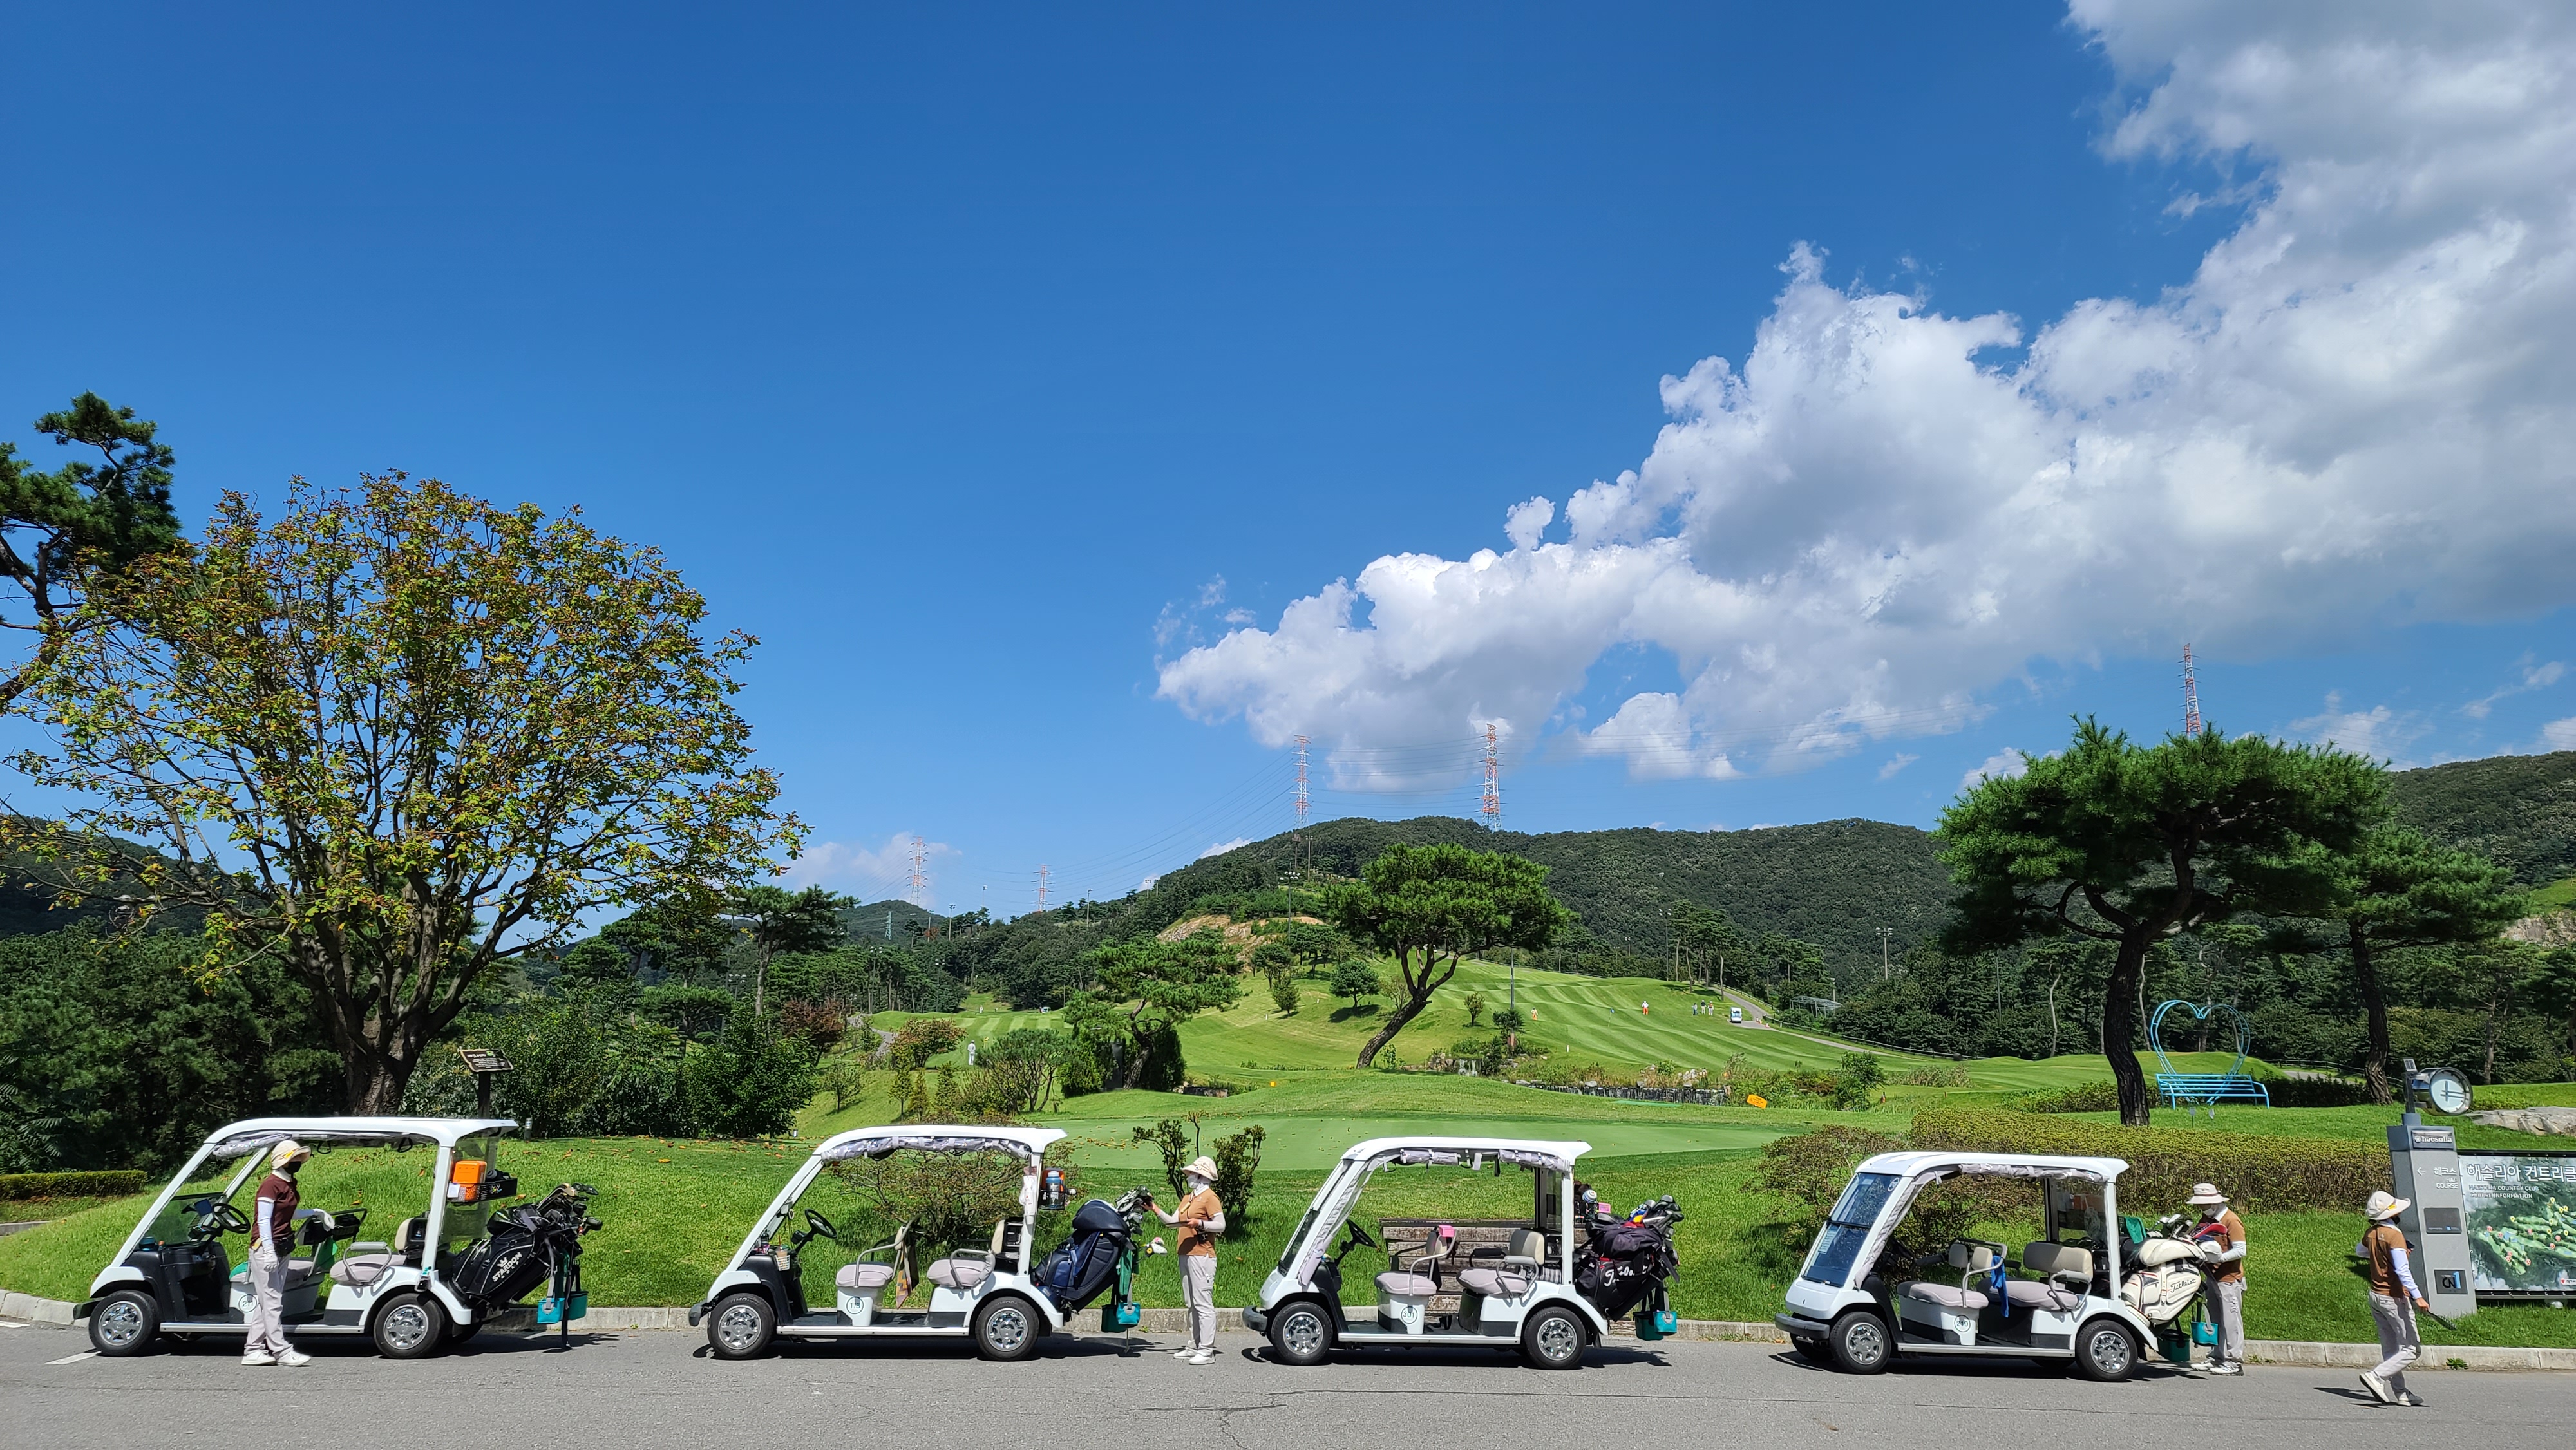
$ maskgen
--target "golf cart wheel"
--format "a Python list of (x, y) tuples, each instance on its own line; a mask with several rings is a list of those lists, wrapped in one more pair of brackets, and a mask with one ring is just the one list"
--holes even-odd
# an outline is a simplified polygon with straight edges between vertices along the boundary
[(776, 1321), (774, 1308), (766, 1297), (753, 1291), (733, 1293), (720, 1302), (707, 1320), (710, 1347), (718, 1358), (738, 1360), (756, 1357), (768, 1351), (775, 1337)]
[(2086, 1379), (2098, 1382), (2117, 1382), (2129, 1378), (2139, 1362), (2139, 1345), (2133, 1330), (2118, 1321), (2106, 1317), (2087, 1322), (2076, 1337), (2074, 1365), (2078, 1374)]
[(1323, 1307), (1312, 1300), (1297, 1300), (1272, 1315), (1268, 1333), (1275, 1361), (1285, 1365), (1303, 1367), (1321, 1363), (1330, 1353), (1334, 1337), (1331, 1319)]
[(119, 1357), (139, 1354), (149, 1348), (156, 1334), (158, 1318), (155, 1302), (140, 1292), (120, 1291), (100, 1301), (94, 1306), (89, 1322), (89, 1337), (94, 1349), (101, 1355)]
[(989, 1361), (1003, 1362), (1022, 1360), (1034, 1353), (1045, 1329), (1043, 1320), (1029, 1301), (1016, 1295), (1004, 1294), (994, 1296), (978, 1307), (971, 1323), (971, 1336), (977, 1355)]
[(1865, 1310), (1856, 1310), (1845, 1314), (1835, 1321), (1828, 1340), (1834, 1361), (1844, 1371), (1857, 1374), (1875, 1374), (1885, 1370), (1893, 1354), (1893, 1340), (1885, 1321), (1876, 1314)]
[(406, 1360), (424, 1358), (438, 1351), (446, 1340), (450, 1320), (437, 1300), (421, 1293), (406, 1293), (393, 1296), (377, 1314), (371, 1334), (378, 1352), (386, 1358)]
[(472, 1340), (483, 1326), (482, 1320), (471, 1323), (451, 1326), (446, 1341), (450, 1347)]
[(1523, 1355), (1532, 1366), (1543, 1369), (1566, 1370), (1578, 1368), (1583, 1360), (1587, 1337), (1585, 1326), (1573, 1311), (1560, 1305), (1542, 1307), (1524, 1326), (1521, 1337)]

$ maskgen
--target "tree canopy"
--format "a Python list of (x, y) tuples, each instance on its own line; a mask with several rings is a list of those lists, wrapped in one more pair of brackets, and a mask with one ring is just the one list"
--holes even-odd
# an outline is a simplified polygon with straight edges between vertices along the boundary
[(1461, 956), (1504, 946), (1532, 950), (1545, 947), (1573, 918), (1547, 891), (1547, 868), (1507, 853), (1442, 844), (1390, 847), (1365, 868), (1358, 883), (1334, 887), (1325, 896), (1325, 913), (1342, 932), (1395, 960), (1403, 997), (1380, 1030), (1361, 1048), (1357, 1065), (1363, 1067), (1430, 1003), (1432, 994), (1454, 975)]
[(8, 708), (28, 687), (41, 664), (51, 658), (66, 630), (101, 622), (79, 610), (91, 578), (176, 547), (180, 529), (169, 499), (175, 456), (157, 437), (156, 425), (85, 391), (66, 410), (44, 414), (33, 425), (61, 445), (94, 448), (102, 462), (70, 461), (50, 472), (35, 469), (0, 440), (0, 574), (22, 597), (26, 614), (0, 607), (0, 625), (36, 634), (36, 649), (0, 680), (0, 711)]
[(1069, 1026), (1083, 1039), (1115, 1054), (1122, 1086), (1146, 1085), (1155, 1067), (1176, 1068), (1178, 1025), (1202, 1011), (1227, 1009), (1239, 998), (1238, 955), (1219, 932), (1202, 932), (1175, 943), (1147, 937), (1094, 950), (1087, 959), (1097, 976), (1095, 986), (1068, 999), (1064, 1015)]
[(2285, 745), (2256, 736), (2228, 738), (2214, 729), (2144, 747), (2085, 718), (2066, 753), (2031, 761), (2024, 775), (1981, 781), (1945, 811), (1937, 835), (1957, 886), (1949, 943), (1967, 952), (2065, 933), (2116, 944), (2117, 951), (2103, 997), (2102, 1047), (2118, 1086), (2123, 1122), (2143, 1126), (2150, 1117), (2151, 1093), (2135, 1055), (2143, 1016), (2144, 961), (2150, 948), (2180, 933), (2246, 913), (2311, 916), (2336, 902), (2344, 879), (2340, 860), (2385, 813), (2383, 773), (2366, 758), (2326, 748)]
[(600, 536), (577, 518), (497, 508), (439, 483), (390, 474), (333, 492), (297, 480), (274, 521), (239, 493), (224, 496), (201, 544), (146, 558), (91, 591), (99, 626), (71, 632), (33, 681), (56, 746), (19, 755), (20, 771), (79, 803), (60, 827), (16, 820), (13, 844), (56, 862), (62, 894), (77, 901), (123, 879), (139, 883), (138, 918), (181, 905), (207, 912), (214, 965), (274, 952), (313, 990), (344, 1070), (351, 1111), (392, 1111), (427, 1044), (465, 1008), (468, 989), (495, 964), (554, 950), (595, 907), (690, 899), (747, 877), (801, 828), (771, 809), (777, 781), (749, 763), (749, 729), (730, 703), (749, 636), (699, 637), (706, 605), (654, 551)]

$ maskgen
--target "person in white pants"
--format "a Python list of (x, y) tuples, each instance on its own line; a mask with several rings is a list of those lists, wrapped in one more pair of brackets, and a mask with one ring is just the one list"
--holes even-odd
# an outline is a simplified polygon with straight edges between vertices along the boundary
[(2377, 1367), (2358, 1376), (2367, 1393), (2383, 1404), (2420, 1406), (2423, 1402), (2408, 1391), (2403, 1373), (2421, 1354), (2421, 1342), (2414, 1311), (2431, 1307), (2412, 1278), (2407, 1243), (2395, 1219), (2411, 1202), (2384, 1191), (2374, 1191), (2367, 1203), (2366, 1214), (2373, 1224), (2357, 1248), (2367, 1261), (2370, 1302), (2384, 1359)]
[(294, 1243), (295, 1217), (301, 1199), (295, 1176), (311, 1152), (290, 1138), (277, 1144), (272, 1152), (272, 1172), (258, 1184), (247, 1269), (252, 1301), (242, 1363), (248, 1366), (284, 1365), (294, 1367), (310, 1364), (310, 1357), (292, 1348), (282, 1323), (284, 1283)]
[(2212, 1281), (2207, 1300), (2218, 1333), (2203, 1371), (2217, 1375), (2235, 1375), (2243, 1373), (2246, 1230), (2240, 1218), (2233, 1212), (2227, 1196), (2210, 1183), (2197, 1183), (2188, 1203), (2200, 1210), (2202, 1221), (2193, 1234), (2202, 1247), (2204, 1260), (2212, 1269)]
[(1211, 1189), (1217, 1170), (1211, 1158), (1201, 1155), (1183, 1170), (1184, 1199), (1173, 1212), (1152, 1206), (1162, 1222), (1178, 1226), (1178, 1258), (1191, 1325), (1191, 1344), (1173, 1355), (1195, 1366), (1212, 1362), (1216, 1353), (1216, 1317), (1213, 1288), (1217, 1264), (1216, 1243), (1227, 1227), (1221, 1203)]

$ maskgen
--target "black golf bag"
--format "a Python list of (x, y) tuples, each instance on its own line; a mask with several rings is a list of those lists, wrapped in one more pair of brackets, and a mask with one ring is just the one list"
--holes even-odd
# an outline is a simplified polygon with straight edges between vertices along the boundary
[(1068, 1313), (1078, 1310), (1116, 1283), (1118, 1263), (1133, 1241), (1131, 1223), (1109, 1202), (1095, 1198), (1084, 1203), (1075, 1215), (1070, 1239), (1041, 1263), (1035, 1278), (1061, 1311)]
[(1575, 1289), (1607, 1318), (1616, 1319), (1627, 1315), (1672, 1277), (1678, 1266), (1669, 1224), (1645, 1219), (1598, 1219), (1592, 1224), (1586, 1250), (1576, 1268)]
[(490, 1235), (471, 1246), (450, 1276), (451, 1286), (460, 1297), (471, 1303), (495, 1306), (513, 1304), (544, 1280), (551, 1266), (546, 1244), (528, 1227), (511, 1220), (495, 1218)]

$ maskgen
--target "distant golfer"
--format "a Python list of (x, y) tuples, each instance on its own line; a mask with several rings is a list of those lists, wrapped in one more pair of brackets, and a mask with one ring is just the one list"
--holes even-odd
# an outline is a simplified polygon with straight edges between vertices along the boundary
[(253, 1294), (242, 1363), (247, 1366), (285, 1365), (293, 1368), (310, 1363), (310, 1357), (292, 1348), (283, 1329), (284, 1282), (294, 1243), (295, 1216), (301, 1200), (295, 1175), (311, 1152), (290, 1138), (275, 1145), (271, 1155), (272, 1171), (258, 1184), (247, 1277)]
[(1221, 1203), (1211, 1189), (1217, 1168), (1210, 1157), (1201, 1155), (1183, 1170), (1185, 1196), (1174, 1212), (1149, 1204), (1161, 1222), (1178, 1226), (1177, 1245), (1186, 1305), (1191, 1317), (1191, 1344), (1173, 1355), (1195, 1366), (1212, 1362), (1216, 1354), (1216, 1319), (1213, 1286), (1217, 1264), (1216, 1243), (1227, 1227)]
[(2432, 1308), (2413, 1280), (2405, 1236), (2394, 1220), (2411, 1203), (2383, 1190), (2372, 1193), (2364, 1210), (2372, 1225), (2357, 1248), (2367, 1261), (2368, 1295), (2384, 1359), (2377, 1367), (2358, 1376), (2366, 1391), (2383, 1404), (2418, 1406), (2424, 1403), (2407, 1390), (2403, 1371), (2420, 1356), (2421, 1343), (2414, 1310)]
[(2204, 1245), (2204, 1260), (2216, 1268), (2215, 1281), (2209, 1300), (2218, 1333), (2204, 1370), (2215, 1375), (2242, 1374), (2243, 1363), (2246, 1232), (2240, 1218), (2230, 1209), (2228, 1197), (2210, 1183), (2197, 1183), (2188, 1202), (2201, 1210), (2202, 1223), (2194, 1231), (2194, 1239)]

